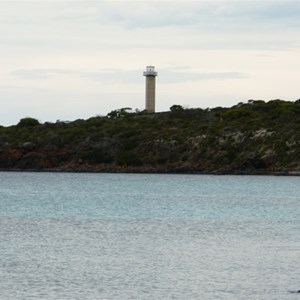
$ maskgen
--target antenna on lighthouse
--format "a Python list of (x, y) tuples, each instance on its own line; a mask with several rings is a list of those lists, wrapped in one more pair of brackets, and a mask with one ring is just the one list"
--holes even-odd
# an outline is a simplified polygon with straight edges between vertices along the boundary
[(147, 70), (143, 72), (143, 76), (147, 77), (146, 78), (146, 89), (145, 110), (148, 112), (155, 112), (155, 86), (156, 82), (155, 77), (157, 76), (157, 72), (155, 72), (155, 67), (153, 66), (147, 66), (146, 69)]

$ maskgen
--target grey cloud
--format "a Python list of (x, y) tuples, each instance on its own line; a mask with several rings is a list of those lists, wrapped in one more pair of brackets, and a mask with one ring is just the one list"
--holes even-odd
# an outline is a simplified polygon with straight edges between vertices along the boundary
[[(300, 46), (300, 41), (295, 37), (300, 26), (300, 2), (290, 1), (241, 1), (237, 2), (229, 1), (179, 1), (175, 2), (165, 1), (155, 2), (145, 1), (137, 2), (112, 1), (108, 2), (98, 1), (43, 1), (39, 3), (26, 1), (16, 7), (7, 1), (0, 3), (0, 42), (2, 46), (1, 53), (6, 50), (10, 53), (14, 51), (21, 52), (16, 48), (30, 49), (30, 53), (55, 53), (89, 51), (99, 52), (106, 49), (135, 48), (179, 49), (271, 49), (296, 48)], [(296, 32), (290, 32), (287, 27), (296, 28)], [(275, 29), (282, 30), (278, 34)]]
[(264, 24), (273, 21), (286, 21), (288, 25), (292, 22), (299, 25), (300, 3), (293, 1), (238, 1), (211, 1), (213, 2), (205, 1), (196, 2), (192, 1), (180, 2), (169, 2), (163, 1), (159, 3), (153, 2), (127, 3), (123, 5), (117, 4), (105, 7), (105, 16), (103, 20), (110, 22), (119, 24), (128, 28), (143, 28), (192, 26), (209, 28), (221, 25), (226, 28), (231, 25), (231, 21), (235, 22), (234, 26), (250, 27), (254, 26), (248, 20), (252, 20), (260, 24)]
[(0, 1), (0, 7), (8, 16), (3, 15), (5, 22), (25, 24), (38, 24), (46, 21), (54, 26), (58, 24), (75, 23), (82, 22), (95, 25), (114, 24), (128, 29), (145, 28), (199, 26), (205, 26), (205, 28), (213, 27), (221, 25), (226, 27), (230, 25), (230, 21), (234, 20), (236, 26), (250, 27), (249, 20), (254, 20), (259, 23), (266, 23), (272, 20), (285, 21), (289, 24), (293, 22), (299, 25), (300, 2), (296, 1), (268, 1), (263, 1), (162, 1), (59, 1), (23, 2), (18, 2), (18, 7), (23, 10), (23, 14), (16, 13), (15, 5), (11, 5)]
[(37, 80), (50, 79), (58, 76), (67, 75), (73, 75), (78, 76), (80, 73), (80, 71), (67, 70), (61, 69), (17, 69), (12, 72), (12, 75), (21, 79), (30, 80)]
[[(57, 69), (19, 69), (12, 72), (12, 75), (24, 80), (37, 80), (50, 79), (61, 76), (70, 75), (92, 80), (100, 81), (104, 83), (112, 84), (119, 83), (132, 84), (141, 82), (142, 74), (142, 70), (130, 70), (106, 69), (95, 71), (69, 70)], [(212, 80), (241, 79), (249, 77), (249, 74), (238, 72), (204, 72), (206, 73), (183, 71), (184, 70), (189, 70), (186, 68), (177, 68), (173, 69), (159, 69), (159, 82), (163, 84), (180, 83), (189, 81)]]
[(69, 70), (61, 69), (19, 69), (13, 71), (12, 74), (14, 76), (24, 80), (39, 80), (56, 78), (56, 77), (69, 75), (70, 76), (74, 76), (88, 79), (97, 80), (104, 82), (110, 83), (119, 82), (117, 83), (124, 82), (132, 82), (137, 81), (134, 79), (139, 77), (138, 76), (141, 71), (127, 71), (111, 69), (105, 69), (98, 71)]
[(178, 72), (166, 71), (165, 73), (163, 69), (161, 73), (162, 79), (162, 83), (178, 83), (191, 81), (210, 80), (215, 80), (236, 79), (241, 79), (249, 77), (247, 74), (239, 72), (207, 72), (203, 73), (185, 72)]
[[(233, 78), (238, 79), (249, 77), (247, 74), (239, 72), (213, 72), (201, 73), (184, 71), (180, 71), (180, 69), (161, 69), (158, 70), (159, 82), (163, 84), (177, 83), (181, 83), (189, 81), (210, 80), (220, 80), (229, 79)], [(115, 82), (130, 83), (137, 83), (141, 81), (142, 74), (142, 70), (133, 70), (129, 71), (119, 70), (105, 70), (107, 71), (93, 72), (81, 72), (79, 76), (91, 79), (96, 80), (113, 83)]]

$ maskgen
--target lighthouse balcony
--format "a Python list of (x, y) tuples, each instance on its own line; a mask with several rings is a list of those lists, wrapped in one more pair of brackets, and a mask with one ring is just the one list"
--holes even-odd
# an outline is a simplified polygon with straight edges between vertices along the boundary
[(157, 72), (150, 70), (145, 71), (143, 72), (143, 76), (157, 76)]

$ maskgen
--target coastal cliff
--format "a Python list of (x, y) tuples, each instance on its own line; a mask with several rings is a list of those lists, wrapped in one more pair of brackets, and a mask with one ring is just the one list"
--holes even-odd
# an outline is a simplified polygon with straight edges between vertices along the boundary
[(240, 103), (230, 108), (219, 107), (208, 109), (185, 109), (178, 105), (171, 106), (170, 111), (160, 113), (130, 112), (126, 109), (114, 110), (106, 116), (68, 122), (61, 121), (40, 124), (36, 119), (24, 118), (16, 125), (8, 127), (0, 127), (0, 170), (68, 171), (113, 172), (175, 172), (213, 174), (300, 174), (300, 100), (293, 102), (278, 100), (266, 102), (262, 100), (250, 100), (246, 103)]

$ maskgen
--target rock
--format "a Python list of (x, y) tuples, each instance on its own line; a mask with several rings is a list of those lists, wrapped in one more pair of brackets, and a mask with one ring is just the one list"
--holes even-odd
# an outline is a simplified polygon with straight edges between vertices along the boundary
[(257, 139), (264, 138), (272, 136), (272, 135), (276, 133), (273, 131), (268, 131), (267, 129), (261, 128), (263, 129), (260, 129), (254, 132), (253, 137), (250, 139)]
[(11, 144), (10, 144), (6, 142), (6, 143), (3, 144), (0, 149), (2, 151), (6, 151), (11, 149)]
[(36, 145), (34, 143), (30, 142), (26, 142), (22, 144), (21, 147), (22, 148), (25, 150), (29, 150), (30, 151), (35, 149)]

